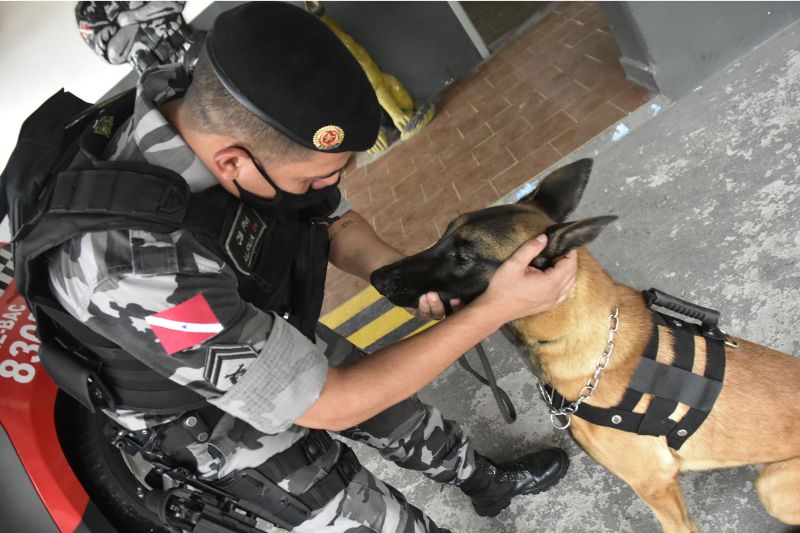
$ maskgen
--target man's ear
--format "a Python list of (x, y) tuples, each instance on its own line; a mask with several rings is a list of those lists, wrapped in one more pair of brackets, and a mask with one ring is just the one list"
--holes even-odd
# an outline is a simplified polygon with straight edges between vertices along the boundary
[(229, 181), (237, 178), (242, 165), (249, 160), (248, 154), (244, 150), (237, 146), (227, 146), (216, 151), (213, 156), (213, 162), (215, 166), (216, 173), (224, 179)]
[(593, 159), (588, 158), (578, 160), (552, 172), (542, 180), (536, 190), (519, 200), (518, 203), (525, 203), (537, 206), (543, 210), (556, 222), (562, 222), (577, 206), (582, 196), (589, 179), (593, 164)]
[(601, 216), (581, 220), (556, 224), (547, 228), (545, 232), (548, 238), (547, 246), (534, 260), (530, 265), (540, 269), (549, 268), (560, 258), (572, 250), (584, 246), (594, 240), (607, 225), (616, 220), (618, 216)]

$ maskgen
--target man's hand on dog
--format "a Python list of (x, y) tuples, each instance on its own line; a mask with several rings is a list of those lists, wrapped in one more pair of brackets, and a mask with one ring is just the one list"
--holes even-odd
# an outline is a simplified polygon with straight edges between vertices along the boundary
[(544, 234), (534, 239), (527, 241), (510, 257), (498, 269), (493, 275), (486, 290), (475, 302), (490, 306), (509, 321), (546, 311), (563, 301), (567, 296), (576, 278), (577, 266), (577, 253), (574, 249), (556, 263), (552, 268), (542, 271), (530, 266), (531, 261), (546, 247), (547, 238)]
[[(446, 312), (445, 306), (439, 294), (435, 292), (429, 292), (420, 296), (417, 308), (406, 308), (408, 312), (422, 319), (431, 320), (440, 320), (445, 318)], [(462, 301), (459, 299), (450, 299), (450, 305), (453, 311), (455, 311), (462, 307)]]

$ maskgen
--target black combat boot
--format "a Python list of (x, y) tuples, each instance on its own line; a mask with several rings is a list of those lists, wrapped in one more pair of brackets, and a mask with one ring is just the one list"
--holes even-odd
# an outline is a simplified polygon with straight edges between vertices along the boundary
[(458, 486), (471, 498), (475, 510), (478, 515), (486, 517), (494, 517), (509, 505), (512, 498), (519, 495), (535, 494), (551, 489), (565, 474), (569, 464), (567, 453), (558, 448), (550, 448), (527, 455), (514, 462), (499, 465), (476, 453), (476, 472)]

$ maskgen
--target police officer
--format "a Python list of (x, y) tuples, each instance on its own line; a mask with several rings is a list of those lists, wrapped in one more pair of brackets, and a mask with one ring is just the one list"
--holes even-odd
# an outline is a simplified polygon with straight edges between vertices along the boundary
[[(222, 233), (218, 242), (191, 228), (163, 230), (116, 226), (78, 234), (50, 253), (49, 281), (52, 294), (70, 315), (144, 365), (202, 399), (203, 406), (178, 412), (155, 408), (106, 408), (106, 413), (125, 429), (156, 433), (159, 450), (190, 468), (196, 476), (246, 498), (236, 473), (255, 469), (307, 504), (311, 512), (301, 520), (287, 520), (296, 531), (443, 531), (395, 490), (361, 467), (342, 443), (328, 439), (325, 429), (376, 447), (384, 457), (442, 483), (457, 485), (470, 497), (479, 515), (495, 516), (517, 495), (537, 493), (552, 487), (567, 471), (567, 455), (557, 447), (530, 454), (505, 467), (477, 454), (458, 426), (413, 396), (468, 349), (509, 321), (548, 309), (565, 298), (575, 278), (576, 258), (572, 254), (544, 273), (527, 266), (544, 246), (544, 236), (525, 244), (495, 273), (485, 293), (437, 326), (367, 357), (330, 331), (315, 325), (320, 309), (326, 257), (337, 267), (366, 279), (377, 268), (402, 258), (341, 198), (337, 186), (353, 153), (371, 148), (379, 129), (379, 107), (363, 71), (335, 36), (316, 17), (285, 3), (253, 3), (237, 7), (217, 17), (190, 84), (177, 65), (152, 67), (139, 80), (132, 116), (123, 121), (103, 118), (89, 135), (106, 138), (99, 153), (80, 157), (154, 165), (185, 181), (194, 195), (233, 200), (223, 214), (209, 208), (208, 217), (221, 216)], [(417, 313), (424, 318), (442, 318), (445, 307), (435, 294), (422, 296)]]

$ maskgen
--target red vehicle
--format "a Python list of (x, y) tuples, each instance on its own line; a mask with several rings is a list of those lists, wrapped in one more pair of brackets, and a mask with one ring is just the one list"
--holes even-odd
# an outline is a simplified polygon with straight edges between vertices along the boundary
[(92, 413), (57, 388), (40, 363), (38, 355), (40, 344), (36, 334), (36, 324), (24, 300), (18, 293), (14, 282), (10, 246), (0, 244), (0, 376), (0, 473), (2, 530), (11, 533), (167, 532), (171, 530), (144, 506), (144, 497), (149, 488), (144, 478), (140, 480), (136, 460), (110, 445), (114, 430), (103, 413)]

